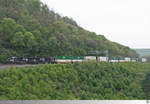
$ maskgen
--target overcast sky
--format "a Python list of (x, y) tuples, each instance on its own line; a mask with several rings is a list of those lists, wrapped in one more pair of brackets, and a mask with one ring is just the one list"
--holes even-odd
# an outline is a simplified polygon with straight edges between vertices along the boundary
[(130, 47), (133, 48), (150, 48), (150, 0), (40, 0), (45, 3), (49, 6), (49, 8), (62, 15), (63, 16), (67, 16), (72, 18), (82, 27), (90, 31), (95, 32), (98, 34), (102, 34), (108, 39)]

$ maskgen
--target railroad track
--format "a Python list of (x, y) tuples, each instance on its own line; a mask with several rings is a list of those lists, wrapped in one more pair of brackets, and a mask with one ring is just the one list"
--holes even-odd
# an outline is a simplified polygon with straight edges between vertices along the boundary
[(23, 65), (15, 64), (0, 64), (0, 70), (10, 69), (12, 67), (26, 67), (33, 66), (42, 65), (40, 64), (21, 64)]

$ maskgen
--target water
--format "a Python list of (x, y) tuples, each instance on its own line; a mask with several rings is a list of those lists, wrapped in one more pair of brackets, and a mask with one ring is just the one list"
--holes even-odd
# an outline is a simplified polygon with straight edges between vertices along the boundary
[(0, 101), (0, 104), (149, 104), (145, 101), (147, 100), (10, 100), (6, 101)]

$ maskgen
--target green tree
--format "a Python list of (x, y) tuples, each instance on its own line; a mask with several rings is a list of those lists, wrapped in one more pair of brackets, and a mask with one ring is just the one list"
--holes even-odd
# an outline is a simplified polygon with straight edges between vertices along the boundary
[(12, 43), (10, 44), (16, 48), (24, 49), (23, 48), (25, 47), (24, 40), (24, 36), (22, 32), (17, 32), (13, 38), (10, 43)]

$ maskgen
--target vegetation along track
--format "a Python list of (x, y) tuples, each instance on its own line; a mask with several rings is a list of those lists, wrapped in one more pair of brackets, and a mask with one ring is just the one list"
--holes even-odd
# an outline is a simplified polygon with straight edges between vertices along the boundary
[(47, 64), (33, 67), (11, 68), (11, 70), (4, 70), (0, 71), (0, 99), (3, 100), (11, 99), (12, 100), (16, 99), (17, 100), (27, 100), (31, 99), (52, 100), (75, 99), (75, 100), (79, 99), (83, 100), (98, 99), (102, 100), (103, 99), (109, 99), (113, 100), (118, 99), (124, 99), (122, 100), (129, 99), (139, 99), (137, 100), (143, 99), (143, 100), (148, 98), (147, 93), (145, 93), (143, 89), (145, 84), (144, 80), (146, 80), (148, 71), (150, 73), (150, 64), (136, 63), (102, 63), (94, 61), (79, 63), (69, 64), (71, 63), (63, 64)]
[(145, 68), (149, 69), (148, 73), (146, 75), (145, 79), (142, 83), (142, 87), (144, 92), (147, 94), (149, 100), (150, 98), (150, 62), (149, 64), (145, 64)]
[(9, 69), (12, 67), (17, 67), (15, 68), (23, 67), (36, 66), (40, 64), (21, 64), (23, 65), (15, 64), (0, 64), (0, 70)]

